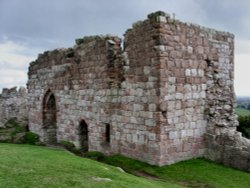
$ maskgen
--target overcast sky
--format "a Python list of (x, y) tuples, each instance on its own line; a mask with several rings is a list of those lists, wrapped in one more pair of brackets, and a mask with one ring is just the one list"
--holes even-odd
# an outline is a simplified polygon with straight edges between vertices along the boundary
[(145, 19), (149, 13), (159, 10), (172, 14), (174, 13), (176, 18), (185, 22), (190, 22), (217, 29), (230, 32), (235, 35), (235, 90), (237, 95), (250, 95), (250, 0), (0, 0), (0, 89), (17, 85), (26, 85), (28, 67), (30, 62), (36, 59), (38, 53), (55, 48), (68, 47), (74, 45), (74, 39), (88, 35), (105, 34), (115, 34), (122, 37), (124, 32), (136, 21)]

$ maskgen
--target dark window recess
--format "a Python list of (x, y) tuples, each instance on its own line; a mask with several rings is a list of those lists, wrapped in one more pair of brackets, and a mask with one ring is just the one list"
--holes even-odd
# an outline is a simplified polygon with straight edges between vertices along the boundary
[(83, 119), (80, 123), (79, 130), (79, 138), (81, 149), (86, 152), (87, 150), (88, 152), (88, 126), (84, 120)]
[(45, 141), (46, 143), (53, 144), (57, 143), (57, 128), (56, 124), (57, 118), (56, 120), (57, 114), (56, 100), (54, 94), (49, 90), (48, 90), (43, 100), (43, 124)]
[(208, 67), (214, 66), (213, 65), (213, 64), (211, 60), (207, 58), (208, 59), (205, 59), (206, 62)]
[(110, 124), (106, 124), (105, 127), (105, 139), (107, 143), (110, 143)]

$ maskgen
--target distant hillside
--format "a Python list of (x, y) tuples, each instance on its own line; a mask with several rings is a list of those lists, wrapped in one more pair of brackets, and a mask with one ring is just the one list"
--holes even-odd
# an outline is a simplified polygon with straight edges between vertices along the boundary
[(237, 115), (242, 116), (246, 116), (250, 115), (250, 110), (242, 108), (236, 108), (236, 111)]
[(237, 97), (236, 101), (237, 103), (237, 108), (246, 109), (250, 110), (250, 97)]

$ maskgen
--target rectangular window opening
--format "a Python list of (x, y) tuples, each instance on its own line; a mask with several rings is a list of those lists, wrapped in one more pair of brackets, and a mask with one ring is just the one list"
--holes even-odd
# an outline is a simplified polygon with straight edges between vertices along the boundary
[(106, 124), (105, 131), (105, 138), (107, 143), (110, 143), (110, 124)]

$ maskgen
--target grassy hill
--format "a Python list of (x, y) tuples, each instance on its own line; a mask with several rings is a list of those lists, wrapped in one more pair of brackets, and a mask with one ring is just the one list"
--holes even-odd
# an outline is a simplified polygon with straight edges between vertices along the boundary
[(200, 159), (191, 160), (168, 166), (160, 167), (152, 166), (145, 163), (117, 155), (105, 158), (105, 162), (116, 166), (120, 166), (127, 171), (140, 175), (148, 176), (148, 179), (122, 172), (115, 167), (88, 159), (78, 157), (66, 151), (37, 146), (23, 145), (0, 144), (0, 187), (7, 188), (21, 187), (29, 188), (34, 187), (39, 188), (70, 187), (89, 188), (93, 187), (98, 188), (112, 187), (145, 188), (153, 187), (157, 188), (166, 187), (175, 188), (188, 186), (189, 187), (204, 187), (208, 188), (217, 187), (228, 188), (232, 187), (243, 188), (249, 187), (250, 183), (250, 174), (229, 168), (210, 162)]
[(250, 110), (249, 110), (242, 108), (236, 108), (236, 111), (237, 115), (243, 116), (247, 116), (250, 115)]
[(113, 165), (117, 165), (122, 166), (122, 168), (129, 172), (136, 174), (139, 172), (142, 174), (150, 175), (158, 178), (165, 181), (179, 184), (183, 186), (198, 188), (246, 188), (250, 187), (250, 173), (244, 172), (227, 167), (217, 164), (213, 162), (202, 159), (195, 159), (184, 161), (171, 165), (167, 166), (159, 167), (154, 166), (122, 156), (118, 155), (113, 155), (115, 156), (108, 157), (105, 162)]
[[(35, 188), (68, 188), (70, 187), (89, 188), (93, 187), (98, 188), (106, 188), (104, 187), (113, 188), (134, 187), (138, 188), (169, 187), (180, 187), (180, 186), (168, 183), (167, 184), (159, 181), (155, 181), (137, 177), (127, 173), (121, 172), (115, 167), (104, 164), (88, 159), (78, 157), (68, 152), (62, 150), (36, 146), (24, 145), (0, 144), (0, 187), (3, 188)], [(99, 179), (101, 178), (109, 178), (107, 179)]]

